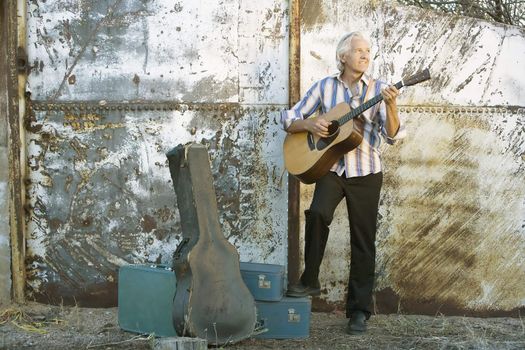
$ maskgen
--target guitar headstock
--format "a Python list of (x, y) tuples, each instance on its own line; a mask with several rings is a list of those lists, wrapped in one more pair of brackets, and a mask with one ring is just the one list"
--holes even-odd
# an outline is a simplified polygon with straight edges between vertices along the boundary
[(404, 86), (409, 86), (417, 84), (425, 81), (430, 79), (430, 73), (428, 68), (402, 80)]

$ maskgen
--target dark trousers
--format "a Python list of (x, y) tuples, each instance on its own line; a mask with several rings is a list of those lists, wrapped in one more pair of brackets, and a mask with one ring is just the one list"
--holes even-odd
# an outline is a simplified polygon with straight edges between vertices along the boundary
[(350, 178), (340, 177), (336, 173), (330, 172), (317, 181), (310, 209), (305, 211), (306, 218), (305, 237), (305, 269), (301, 277), (301, 281), (305, 286), (319, 287), (319, 271), (329, 234), (329, 226), (332, 221), (335, 209), (342, 199), (346, 199), (349, 220), (351, 243), (351, 257), (346, 308), (346, 314), (348, 318), (354, 310), (364, 311), (369, 318), (375, 272), (375, 239), (376, 235), (378, 206), (383, 177), (382, 173)]

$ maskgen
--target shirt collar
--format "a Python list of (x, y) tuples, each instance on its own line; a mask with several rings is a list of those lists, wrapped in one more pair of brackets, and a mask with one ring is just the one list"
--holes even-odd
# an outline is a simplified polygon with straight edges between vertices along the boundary
[[(365, 72), (361, 77), (360, 82), (363, 82), (359, 86), (360, 91), (356, 94), (360, 96), (363, 90), (364, 86), (368, 86), (369, 80), (370, 80), (370, 76)], [(341, 72), (337, 73), (336, 72), (333, 76), (346, 87), (349, 88), (345, 82), (343, 81), (341, 77), (343, 73)], [(349, 90), (352, 92), (350, 88)]]

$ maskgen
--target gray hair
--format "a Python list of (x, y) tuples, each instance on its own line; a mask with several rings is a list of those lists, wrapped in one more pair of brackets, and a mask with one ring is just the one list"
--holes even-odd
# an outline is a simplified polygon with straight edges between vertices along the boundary
[(365, 40), (370, 43), (369, 39), (363, 34), (358, 31), (354, 31), (356, 32), (351, 32), (344, 35), (340, 40), (337, 46), (336, 51), (336, 57), (337, 67), (340, 72), (344, 72), (344, 65), (341, 61), (341, 59), (345, 53), (349, 50), (349, 44), (353, 38), (357, 37)]

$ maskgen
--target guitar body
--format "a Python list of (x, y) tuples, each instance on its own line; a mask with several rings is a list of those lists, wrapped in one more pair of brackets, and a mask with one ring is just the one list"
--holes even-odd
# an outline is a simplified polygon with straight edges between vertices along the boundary
[(183, 234), (183, 239), (173, 256), (173, 266), (176, 276), (176, 285), (173, 309), (173, 320), (175, 329), (180, 336), (189, 336), (207, 339), (209, 344), (224, 344), (238, 341), (252, 335), (256, 322), (256, 309), (254, 299), (241, 277), (239, 255), (236, 248), (223, 236), (219, 221), (216, 198), (210, 166), (208, 153), (206, 147), (198, 144), (192, 144), (184, 146), (180, 145), (168, 153), (169, 166), (177, 198)]
[[(331, 167), (346, 153), (357, 147), (362, 142), (362, 135), (355, 127), (354, 122), (350, 120), (339, 127), (332, 136), (325, 138), (321, 138), (308, 132), (290, 133), (285, 138), (283, 147), (285, 166), (289, 173), (295, 176), (302, 182), (308, 184), (313, 183), (328, 172)], [(340, 103), (323, 115), (326, 120), (331, 121), (336, 125), (339, 118), (344, 115), (350, 113), (351, 107), (346, 103)]]

